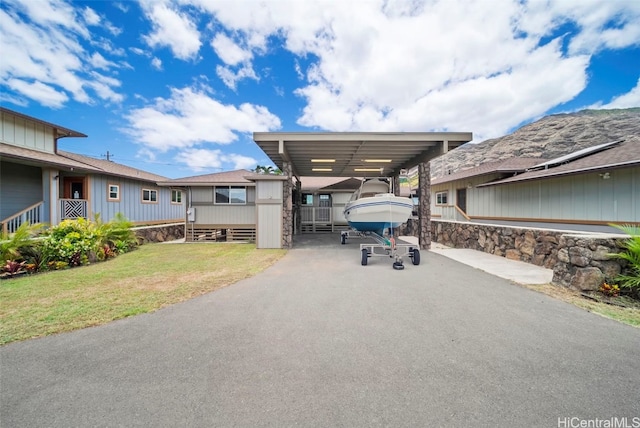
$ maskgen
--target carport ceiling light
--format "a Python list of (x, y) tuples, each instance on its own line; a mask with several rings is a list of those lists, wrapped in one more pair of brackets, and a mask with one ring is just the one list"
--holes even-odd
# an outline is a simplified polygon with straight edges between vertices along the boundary
[(390, 159), (364, 159), (364, 162), (369, 163), (390, 163), (393, 161)]
[(357, 172), (382, 172), (383, 168), (354, 168), (354, 171)]
[(333, 163), (337, 160), (333, 159), (311, 159), (311, 162), (314, 163)]
[(312, 168), (312, 171), (319, 172), (331, 172), (332, 170), (332, 168)]

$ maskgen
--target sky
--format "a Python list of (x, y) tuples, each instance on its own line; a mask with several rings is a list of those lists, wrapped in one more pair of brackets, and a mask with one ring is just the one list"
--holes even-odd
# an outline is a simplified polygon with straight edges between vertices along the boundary
[(475, 143), (507, 134), (546, 115), (592, 109), (640, 107), (640, 0), (225, 0), (66, 1), (62, 0), (1, 0), (0, 5), (0, 103), (3, 107), (86, 134), (89, 138), (66, 138), (59, 140), (59, 149), (113, 161), (171, 178), (176, 178), (272, 164), (252, 139), (252, 132), (357, 131), (375, 132), (428, 131), (472, 132)]

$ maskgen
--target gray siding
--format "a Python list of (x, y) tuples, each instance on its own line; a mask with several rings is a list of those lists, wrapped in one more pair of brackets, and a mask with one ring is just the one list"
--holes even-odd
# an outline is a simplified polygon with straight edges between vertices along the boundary
[(19, 212), (24, 209), (43, 200), (43, 181), (41, 168), (2, 161), (0, 164), (0, 220), (4, 219)]
[(466, 180), (434, 186), (432, 190), (432, 214), (442, 214), (443, 209), (435, 204), (435, 193), (445, 190), (449, 192), (449, 204), (455, 204), (455, 189), (465, 187), (471, 184), (472, 188), (467, 188), (467, 214), (472, 217), (489, 217), (587, 221), (600, 222), (640, 222), (640, 168), (611, 169), (609, 179), (602, 179), (598, 173), (578, 174), (561, 178), (537, 180), (527, 182), (476, 188), (476, 184), (489, 181), (485, 178)]
[(282, 248), (282, 204), (262, 204), (257, 207), (258, 215), (258, 225), (256, 242), (257, 248)]
[[(138, 223), (181, 220), (185, 219), (185, 204), (186, 196), (184, 190), (182, 204), (171, 204), (171, 188), (158, 187), (154, 184), (130, 179), (100, 175), (92, 175), (90, 179), (90, 199), (91, 217), (95, 213), (100, 213), (102, 220), (108, 221), (114, 217), (116, 213), (122, 213), (128, 220)], [(157, 191), (158, 203), (142, 203), (142, 192), (143, 188)], [(115, 201), (108, 200), (108, 184), (120, 185), (120, 201)]]
[(0, 136), (3, 142), (9, 144), (52, 153), (54, 152), (54, 133), (52, 127), (46, 127), (42, 124), (32, 122), (5, 112), (0, 112)]
[(194, 206), (196, 213), (195, 224), (208, 225), (256, 225), (256, 207), (253, 203), (246, 205), (198, 205)]

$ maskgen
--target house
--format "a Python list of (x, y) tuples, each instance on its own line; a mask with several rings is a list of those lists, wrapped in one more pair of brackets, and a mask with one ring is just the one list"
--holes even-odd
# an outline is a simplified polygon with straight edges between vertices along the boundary
[(354, 191), (358, 189), (362, 180), (357, 178), (331, 177), (300, 177), (300, 199), (297, 200), (298, 191), (294, 190), (293, 197), (300, 207), (300, 215), (296, 217), (296, 230), (303, 232), (309, 232), (334, 231), (349, 228), (343, 213), (344, 207), (349, 200)]
[(242, 169), (234, 171), (223, 172), (161, 181), (159, 185), (168, 188), (179, 188), (184, 190), (186, 208), (183, 212), (187, 225), (185, 236), (187, 241), (256, 241), (256, 182), (248, 178), (258, 174)]
[(91, 218), (98, 213), (104, 221), (110, 220), (118, 212), (136, 224), (154, 224), (181, 221), (184, 215), (184, 204), (181, 190), (159, 187), (156, 183), (167, 178), (106, 160), (99, 160), (57, 149), (59, 138), (86, 138), (85, 134), (0, 107), (0, 223), (3, 231), (12, 232), (23, 222), (57, 224), (64, 219), (81, 217)]
[(476, 167), (432, 180), (431, 197), (432, 217), (448, 220), (497, 222), (503, 224), (517, 223), (535, 225), (558, 224), (579, 226), (591, 230), (599, 230), (611, 223), (640, 223), (640, 137), (631, 137), (626, 140), (607, 143), (584, 149), (552, 160), (519, 158), (487, 163)]

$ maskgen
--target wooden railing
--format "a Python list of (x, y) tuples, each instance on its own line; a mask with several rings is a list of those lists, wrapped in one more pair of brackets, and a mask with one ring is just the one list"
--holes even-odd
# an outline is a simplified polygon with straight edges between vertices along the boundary
[(306, 207), (302, 206), (301, 209), (301, 218), (302, 224), (309, 223), (309, 224), (318, 223), (332, 223), (332, 207)]
[(442, 219), (460, 221), (470, 221), (471, 219), (459, 206), (455, 205), (445, 205), (439, 206), (442, 212), (441, 217)]
[(60, 203), (60, 220), (82, 218), (87, 218), (87, 200), (81, 199), (59, 199)]
[(6, 218), (0, 222), (3, 234), (14, 233), (20, 226), (22, 224), (26, 222), (32, 224), (40, 223), (42, 220), (42, 208), (45, 202), (41, 201), (25, 209), (18, 213)]

